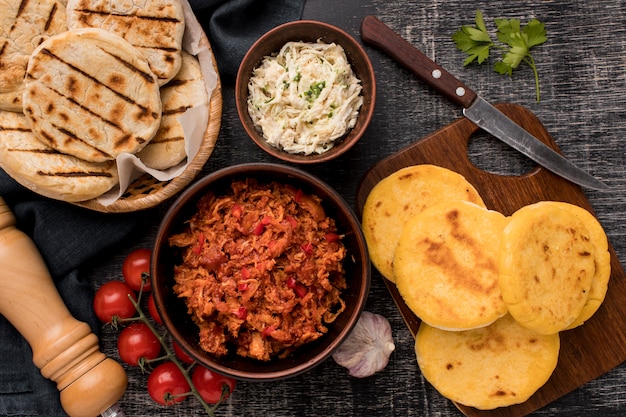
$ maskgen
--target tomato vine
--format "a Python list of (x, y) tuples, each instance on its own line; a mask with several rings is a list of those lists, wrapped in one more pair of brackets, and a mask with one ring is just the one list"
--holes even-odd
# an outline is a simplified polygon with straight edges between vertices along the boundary
[[(138, 293), (121, 281), (110, 281), (99, 288), (95, 295), (94, 309), (99, 319), (117, 329), (119, 325), (129, 324), (122, 332), (126, 331), (135, 325), (135, 333), (142, 333), (136, 331), (139, 327), (148, 329), (154, 337), (145, 337), (146, 341), (143, 347), (141, 341), (118, 343), (121, 358), (130, 365), (136, 365), (145, 373), (152, 364), (156, 364), (148, 379), (148, 392), (159, 405), (170, 405), (179, 402), (190, 396), (194, 397), (204, 409), (209, 417), (214, 417), (216, 408), (232, 393), (236, 385), (236, 380), (216, 373), (200, 364), (186, 355), (182, 355), (173, 347), (177, 342), (171, 338), (167, 329), (163, 328), (158, 312), (149, 305), (150, 315), (146, 314), (141, 306), (143, 295), (150, 292), (151, 288), (146, 284), (150, 278), (148, 273), (141, 273), (142, 285), (136, 285)], [(156, 349), (144, 346), (151, 343), (154, 338), (159, 342), (163, 355), (154, 354)], [(129, 314), (128, 307), (129, 303), (134, 307), (134, 314)], [(180, 371), (180, 375), (174, 375), (174, 367)], [(143, 356), (139, 352), (146, 352), (147, 357)], [(123, 348), (130, 351), (122, 353)], [(149, 298), (153, 298), (153, 294), (149, 293)], [(158, 377), (152, 373), (159, 373)]]

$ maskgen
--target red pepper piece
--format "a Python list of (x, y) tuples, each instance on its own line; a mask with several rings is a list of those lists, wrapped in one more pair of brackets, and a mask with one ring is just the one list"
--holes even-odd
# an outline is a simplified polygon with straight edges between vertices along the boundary
[(308, 255), (309, 255), (313, 254), (313, 250), (314, 248), (312, 243), (308, 242), (302, 245), (301, 246), (302, 250)]
[(295, 194), (294, 199), (296, 203), (300, 203), (302, 201), (304, 194), (302, 190), (303, 189), (298, 189)]
[(241, 271), (242, 277), (245, 279), (249, 279), (250, 277), (250, 272), (247, 267), (243, 267)]
[(294, 277), (289, 277), (286, 282), (287, 287), (291, 289), (295, 289), (296, 283), (297, 283)]
[(294, 229), (298, 226), (298, 223), (296, 219), (291, 216), (286, 216), (286, 219), (290, 224), (293, 230)]
[(294, 290), (294, 292), (297, 296), (301, 298), (305, 296), (308, 292), (308, 291), (307, 287), (300, 283), (298, 283), (294, 277), (289, 277), (286, 282), (287, 287)]
[(264, 339), (271, 335), (274, 331), (276, 329), (274, 325), (272, 325), (267, 327), (262, 331), (261, 335)]
[(325, 234), (325, 240), (331, 243), (340, 240), (341, 236), (335, 233), (330, 232)]
[(254, 235), (259, 236), (262, 234), (265, 228), (265, 226), (262, 222), (258, 222), (252, 231)]
[(231, 212), (234, 218), (240, 219), (242, 217), (243, 211), (243, 206), (242, 206), (239, 204), (234, 204), (232, 207)]
[(202, 250), (204, 245), (205, 239), (204, 232), (203, 234), (202, 232), (198, 234), (197, 240), (197, 244), (192, 249), (195, 254), (198, 255), (200, 254)]
[(265, 216), (257, 223), (252, 231), (253, 234), (257, 236), (261, 235), (264, 231), (265, 230), (265, 226), (271, 223), (273, 219), (269, 216)]
[(300, 298), (302, 298), (308, 293), (308, 289), (303, 284), (297, 283), (294, 289), (295, 294)]
[(234, 311), (234, 315), (240, 319), (245, 319), (247, 315), (247, 308), (243, 306), (241, 306), (236, 310)]

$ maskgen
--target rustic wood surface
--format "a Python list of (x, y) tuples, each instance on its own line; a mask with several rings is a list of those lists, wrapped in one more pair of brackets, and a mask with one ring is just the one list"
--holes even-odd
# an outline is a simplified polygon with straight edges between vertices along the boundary
[[(510, 1), (464, 1), (308, 0), (303, 17), (333, 23), (358, 38), (361, 19), (373, 14), (489, 101), (521, 104), (539, 118), (565, 156), (614, 188), (608, 194), (584, 189), (584, 195), (603, 225), (619, 259), (626, 259), (626, 176), (625, 139), (626, 120), (626, 2), (605, 0), (590, 2), (566, 0), (516, 2)], [(380, 275), (374, 271), (367, 310), (387, 316), (392, 325), (396, 349), (385, 371), (365, 379), (352, 378), (330, 359), (307, 374), (285, 381), (260, 384), (241, 382), (233, 396), (217, 410), (217, 416), (463, 416), (454, 404), (440, 396), (422, 377), (415, 361), (412, 336)], [(435, 93), (384, 54), (370, 47), (366, 47), (377, 73), (378, 97), (374, 119), (366, 135), (350, 152), (333, 162), (304, 168), (334, 186), (356, 209), (356, 195), (361, 179), (375, 163), (432, 134), (460, 117), (460, 109)], [(534, 17), (546, 23), (549, 41), (533, 50), (539, 69), (542, 93), (540, 103), (535, 102), (533, 75), (527, 67), (522, 67), (510, 77), (496, 74), (489, 65), (462, 67), (463, 57), (449, 37), (462, 25), (473, 23), (475, 9), (482, 9), (488, 26), (492, 28), (494, 17), (518, 18), (525, 22)], [(622, 364), (533, 412), (531, 416), (626, 416), (626, 365)], [(232, 85), (225, 83), (222, 130), (214, 153), (204, 168), (205, 173), (236, 163), (258, 161), (275, 161), (261, 151), (246, 137), (235, 111)], [(150, 247), (163, 212), (168, 208), (166, 203), (145, 213), (143, 227), (113, 254), (106, 254), (87, 272), (97, 285), (111, 279), (119, 279), (123, 258), (135, 247)], [(477, 134), (470, 145), (469, 158), (483, 170), (514, 175), (531, 171), (533, 164), (487, 135)], [(202, 409), (191, 400), (170, 409), (157, 406), (149, 399), (145, 388), (146, 376), (135, 369), (129, 369), (129, 389), (120, 403), (128, 416), (203, 416)], [(102, 328), (102, 345), (105, 352), (116, 358), (116, 332), (108, 328)], [(602, 357), (580, 354), (580, 368), (594, 367), (587, 362), (603, 362)], [(614, 332), (615, 328), (597, 329), (598, 334)]]
[[(433, 164), (453, 170), (461, 174), (476, 187), (488, 208), (509, 216), (523, 206), (541, 201), (562, 201), (577, 205), (594, 212), (580, 187), (538, 166), (521, 175), (499, 175), (479, 169), (468, 159), (468, 145), (479, 129), (464, 117), (441, 129), (375, 164), (364, 177), (358, 189), (356, 205), (357, 212), (361, 213), (367, 196), (376, 183), (390, 174), (404, 167), (417, 164)], [(626, 291), (626, 276), (619, 260), (611, 246), (611, 270), (610, 288), (602, 307), (585, 325), (561, 334), (561, 346), (558, 366), (549, 381), (536, 394), (523, 404), (487, 411), (482, 411), (459, 405), (465, 415), (475, 417), (522, 417), (540, 408), (619, 365), (626, 360), (626, 311), (622, 310)], [(500, 104), (498, 108), (520, 125), (552, 148), (558, 151), (558, 146), (538, 119), (528, 110), (518, 105)], [(420, 321), (407, 306), (393, 283), (385, 280), (388, 289), (413, 336), (418, 332)]]

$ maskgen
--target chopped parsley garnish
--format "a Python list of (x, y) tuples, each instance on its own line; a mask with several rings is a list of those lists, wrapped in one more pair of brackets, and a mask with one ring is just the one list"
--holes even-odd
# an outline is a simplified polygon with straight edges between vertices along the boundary
[(311, 102), (318, 98), (325, 87), (327, 82), (323, 81), (319, 81), (321, 82), (316, 82), (312, 83), (309, 89), (304, 93), (304, 97), (307, 101)]

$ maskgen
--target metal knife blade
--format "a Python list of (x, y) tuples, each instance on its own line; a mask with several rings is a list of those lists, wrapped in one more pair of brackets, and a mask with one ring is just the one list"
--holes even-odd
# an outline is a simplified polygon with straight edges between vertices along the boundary
[(586, 172), (533, 136), (479, 96), (472, 90), (437, 64), (374, 16), (366, 16), (363, 20), (361, 26), (361, 37), (364, 42), (380, 49), (420, 78), (433, 88), (453, 102), (463, 107), (463, 112), (466, 117), (478, 126), (522, 153), (545, 168), (579, 185), (596, 190), (607, 191), (610, 187)]

